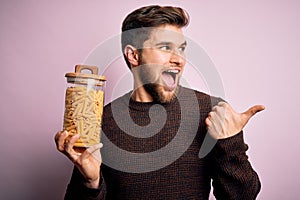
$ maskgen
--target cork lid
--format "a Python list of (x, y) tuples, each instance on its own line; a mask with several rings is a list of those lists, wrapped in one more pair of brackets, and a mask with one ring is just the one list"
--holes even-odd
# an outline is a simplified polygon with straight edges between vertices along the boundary
[[(70, 82), (74, 82), (74, 80), (83, 79), (93, 79), (97, 81), (106, 81), (106, 77), (104, 76), (98, 75), (98, 67), (94, 66), (84, 65), (75, 65), (75, 73), (72, 72), (68, 73), (65, 74), (65, 77), (67, 77), (67, 81)], [(85, 72), (90, 72), (88, 73), (83, 73)]]

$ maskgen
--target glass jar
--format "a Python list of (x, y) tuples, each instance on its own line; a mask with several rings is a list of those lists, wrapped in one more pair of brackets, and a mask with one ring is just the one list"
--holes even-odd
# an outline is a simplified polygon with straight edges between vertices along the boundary
[(102, 117), (104, 102), (104, 97), (105, 85), (106, 77), (98, 75), (98, 69), (96, 66), (80, 65), (75, 65), (75, 73), (66, 73), (65, 76), (67, 80), (67, 84), (65, 96), (65, 106), (63, 126), (63, 130), (67, 130), (69, 134), (67, 141), (76, 134), (80, 134), (80, 138), (75, 142), (74, 147), (82, 147), (86, 148), (96, 144), (100, 143), (100, 138)]

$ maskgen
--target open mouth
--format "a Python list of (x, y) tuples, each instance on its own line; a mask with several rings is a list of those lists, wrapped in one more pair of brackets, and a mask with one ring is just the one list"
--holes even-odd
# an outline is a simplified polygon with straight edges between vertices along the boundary
[(177, 85), (177, 76), (179, 72), (179, 70), (174, 69), (170, 69), (165, 71), (162, 73), (162, 78), (165, 84), (165, 89), (171, 91), (175, 89)]

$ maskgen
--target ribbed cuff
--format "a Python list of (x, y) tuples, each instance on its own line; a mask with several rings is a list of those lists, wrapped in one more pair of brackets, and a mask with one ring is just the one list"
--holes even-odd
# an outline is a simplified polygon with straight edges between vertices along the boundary
[(99, 186), (98, 188), (91, 188), (87, 187), (83, 182), (81, 185), (80, 191), (81, 190), (85, 195), (86, 193), (88, 197), (94, 199), (99, 199), (97, 198), (103, 194), (99, 194), (104, 190), (105, 185), (104, 184), (103, 177), (100, 177)]
[(237, 134), (231, 137), (224, 139), (219, 139), (217, 143), (215, 148), (218, 153), (219, 156), (224, 156), (224, 154), (228, 154), (243, 153), (248, 150), (248, 145), (244, 143), (243, 131), (242, 131)]

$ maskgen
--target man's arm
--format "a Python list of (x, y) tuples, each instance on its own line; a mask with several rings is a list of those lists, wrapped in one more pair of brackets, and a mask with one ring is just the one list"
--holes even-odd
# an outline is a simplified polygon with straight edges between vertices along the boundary
[(77, 168), (78, 167), (74, 166), (72, 177), (68, 186), (67, 189), (64, 200), (72, 200), (76, 199), (85, 200), (104, 200), (106, 195), (106, 186), (103, 178), (100, 172), (100, 176), (99, 185), (97, 188), (90, 188), (86, 186), (84, 177), (83, 176)]
[(212, 151), (210, 152), (209, 157), (212, 165), (211, 172), (213, 181), (214, 193), (217, 199), (224, 199), (228, 200), (235, 199), (250, 200), (255, 199), (260, 190), (261, 186), (257, 173), (253, 169), (246, 154), (248, 147), (245, 143), (243, 137), (243, 129), (253, 115), (260, 111), (265, 110), (264, 106), (258, 105), (254, 106), (242, 113), (238, 113), (227, 103), (221, 101), (215, 106), (212, 109), (205, 121), (209, 133), (211, 137), (218, 140)]
[(69, 136), (67, 131), (58, 131), (55, 137), (56, 146), (58, 150), (69, 158), (69, 160), (73, 162), (75, 166), (73, 172), (72, 177), (65, 196), (65, 199), (101, 199), (105, 199), (105, 195), (106, 191), (105, 184), (103, 177), (101, 177), (100, 168), (102, 161), (101, 156), (100, 149), (103, 145), (100, 143), (90, 147), (82, 151), (74, 148), (74, 143), (78, 140), (79, 136), (78, 134), (73, 136), (68, 140), (65, 139)]
[(235, 200), (239, 199), (244, 200), (252, 200), (256, 198), (261, 188), (260, 180), (257, 174), (252, 167), (250, 163), (246, 154), (248, 147), (244, 142), (243, 136), (243, 132), (240, 133), (232, 137), (218, 140), (214, 148), (209, 155), (211, 159), (212, 168), (211, 170), (213, 182), (214, 194), (217, 199)]

